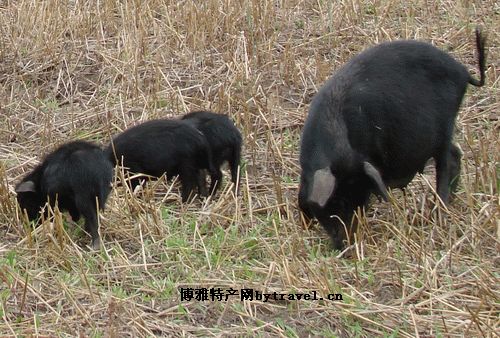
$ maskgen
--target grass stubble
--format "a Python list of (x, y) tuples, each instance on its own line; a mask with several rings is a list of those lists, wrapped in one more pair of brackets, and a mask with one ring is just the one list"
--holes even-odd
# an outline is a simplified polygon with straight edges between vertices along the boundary
[[(499, 117), (499, 4), (494, 1), (297, 1), (243, 0), (171, 1), (0, 1), (0, 336), (221, 336), (456, 337), (499, 336)], [(394, 191), (391, 203), (374, 202), (360, 220), (357, 245), (342, 253), (332, 251), (326, 234), (317, 223), (304, 224), (297, 209), (299, 137), (311, 97), (333, 71), (362, 49), (383, 41), (404, 38), (424, 39), (451, 53), (473, 72), (477, 72), (473, 30), (480, 23), (488, 35), (487, 86), (469, 89), (458, 116), (455, 139), (464, 153), (460, 187), (449, 207), (435, 205), (433, 168), (415, 179), (405, 193)], [(106, 144), (111, 136), (139, 122), (161, 117), (176, 117), (195, 109), (209, 109), (230, 115), (244, 136), (244, 154), (238, 195), (227, 185), (212, 199), (181, 205), (177, 184), (161, 179), (146, 186), (139, 195), (120, 186), (114, 189), (99, 222), (105, 250), (97, 253), (84, 248), (89, 239), (68, 216), (57, 211), (36, 230), (29, 227), (15, 205), (14, 185), (45, 154), (58, 144), (78, 138)], [(226, 302), (180, 301), (179, 288), (253, 288), (261, 292), (296, 293), (317, 291), (319, 295), (342, 293), (343, 301), (312, 300), (242, 301), (233, 296)]]

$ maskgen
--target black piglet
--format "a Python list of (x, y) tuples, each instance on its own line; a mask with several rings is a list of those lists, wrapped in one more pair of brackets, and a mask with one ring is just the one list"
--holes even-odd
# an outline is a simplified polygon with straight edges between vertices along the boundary
[(238, 169), (240, 162), (242, 142), (242, 137), (239, 131), (231, 120), (226, 115), (205, 111), (197, 111), (186, 114), (181, 119), (190, 123), (205, 135), (211, 150), (215, 170), (211, 178), (210, 192), (215, 193), (222, 183), (222, 173), (220, 168), (224, 162), (228, 162), (231, 173), (231, 180), (236, 186), (238, 177)]
[(84, 141), (74, 141), (61, 146), (45, 157), (42, 163), (26, 176), (16, 185), (17, 200), (22, 210), (26, 210), (29, 220), (37, 220), (47, 200), (53, 207), (57, 201), (60, 211), (67, 210), (76, 222), (82, 215), (85, 219), (85, 229), (92, 237), (92, 249), (100, 249), (100, 241), (98, 232), (97, 203), (102, 211), (110, 191), (113, 172), (112, 165), (98, 146)]
[[(210, 148), (204, 135), (190, 124), (180, 120), (172, 120), (161, 119), (148, 121), (128, 129), (114, 138), (106, 150), (107, 156), (116, 164), (121, 164), (133, 173), (140, 173), (160, 178), (164, 174), (169, 178), (178, 175), (182, 185), (182, 198), (184, 202), (193, 197), (195, 188), (198, 187), (198, 193), (203, 196), (207, 195), (205, 176), (199, 173), (204, 170), (208, 170), (211, 174), (215, 170), (213, 166)], [(140, 178), (136, 177), (130, 181), (132, 189), (140, 183)]]

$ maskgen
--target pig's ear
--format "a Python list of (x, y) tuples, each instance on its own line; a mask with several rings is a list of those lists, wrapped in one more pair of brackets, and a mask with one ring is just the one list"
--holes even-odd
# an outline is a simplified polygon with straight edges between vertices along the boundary
[(36, 192), (36, 188), (34, 182), (32, 181), (26, 181), (22, 182), (16, 187), (15, 191), (16, 193), (25, 192)]
[(333, 192), (335, 185), (335, 178), (331, 172), (330, 167), (325, 167), (325, 168), (317, 170), (314, 174), (311, 192), (308, 198), (309, 202), (313, 202), (317, 204), (323, 208)]
[(376, 185), (381, 195), (386, 201), (388, 200), (388, 196), (387, 189), (382, 179), (380, 172), (370, 163), (365, 161), (363, 164), (364, 168), (364, 171), (368, 177), (370, 177)]

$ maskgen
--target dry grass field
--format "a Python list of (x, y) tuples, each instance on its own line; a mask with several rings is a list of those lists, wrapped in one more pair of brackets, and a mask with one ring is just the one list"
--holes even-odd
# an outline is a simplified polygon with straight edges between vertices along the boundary
[[(446, 1), (204, 0), (66, 1), (2, 0), (0, 4), (0, 336), (128, 337), (159, 336), (410, 337), (498, 337), (500, 333), (500, 223), (499, 218), (500, 4), (496, 1)], [(448, 208), (435, 205), (433, 166), (413, 180), (405, 194), (396, 190), (390, 203), (375, 200), (360, 221), (356, 244), (344, 252), (332, 251), (327, 233), (315, 222), (306, 224), (297, 209), (299, 137), (312, 96), (334, 71), (361, 50), (380, 42), (397, 39), (421, 39), (449, 52), (478, 77), (474, 30), (479, 23), (487, 34), (487, 79), (484, 88), (469, 87), (458, 117), (455, 139), (464, 153), (460, 187)], [(223, 190), (210, 199), (182, 205), (177, 183), (159, 179), (135, 194), (116, 185), (100, 219), (104, 248), (98, 252), (88, 250), (89, 236), (66, 214), (57, 212), (35, 230), (25, 222), (15, 203), (14, 185), (58, 144), (79, 138), (106, 145), (112, 136), (135, 124), (158, 117), (177, 117), (196, 109), (208, 109), (231, 116), (244, 138), (240, 191), (235, 197), (226, 172)], [(316, 292), (324, 300), (241, 300), (238, 295), (221, 300), (181, 300), (180, 288), (233, 290), (252, 289), (259, 292), (296, 294)], [(342, 294), (342, 300), (327, 301), (326, 294)]]

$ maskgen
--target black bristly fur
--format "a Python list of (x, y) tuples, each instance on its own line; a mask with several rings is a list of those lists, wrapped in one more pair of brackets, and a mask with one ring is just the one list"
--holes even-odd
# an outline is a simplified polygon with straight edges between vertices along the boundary
[[(97, 214), (96, 199), (101, 210), (103, 210), (110, 191), (113, 172), (112, 165), (99, 147), (93, 144), (81, 140), (64, 144), (45, 157), (42, 163), (26, 176), (16, 185), (17, 199), (21, 209), (25, 209), (30, 220), (39, 219), (40, 211), (48, 200), (52, 207), (57, 202), (58, 206), (61, 211), (67, 210), (76, 222), (82, 215), (85, 219), (85, 229), (92, 237), (92, 247), (97, 250), (100, 245)], [(32, 182), (31, 188), (26, 190), (28, 182)]]
[[(476, 35), (480, 80), (473, 79), (466, 68), (446, 53), (427, 43), (415, 41), (399, 41), (384, 43), (368, 49), (353, 58), (335, 73), (318, 92), (311, 103), (301, 140), (300, 164), (302, 169), (299, 193), (299, 206), (308, 217), (316, 217), (329, 234), (336, 248), (341, 248), (346, 237), (342, 221), (349, 228), (355, 208), (365, 206), (372, 192), (384, 196), (385, 186), (382, 190), (366, 173), (363, 165), (369, 162), (387, 187), (404, 188), (413, 178), (417, 172), (421, 172), (429, 158), (435, 158), (438, 196), (447, 204), (450, 191), (456, 187), (460, 169), (460, 151), (452, 142), (455, 120), (468, 84), (481, 87), (485, 81), (485, 39), (478, 28)], [(315, 173), (325, 168), (331, 172), (334, 188), (322, 207), (311, 198)], [(318, 184), (320, 193), (326, 191)]]
[[(182, 200), (186, 201), (194, 195), (194, 190), (197, 186), (199, 194), (203, 196), (208, 195), (205, 178), (198, 173), (202, 170), (208, 170), (211, 174), (215, 171), (212, 162), (210, 148), (204, 135), (188, 123), (181, 120), (174, 120), (161, 119), (148, 121), (128, 129), (114, 138), (112, 142), (105, 151), (107, 155), (115, 165), (116, 163), (123, 164), (131, 173), (140, 173), (160, 178), (164, 174), (169, 178), (178, 175), (182, 185)], [(130, 181), (132, 189), (139, 184), (140, 178), (135, 178)]]
[(222, 183), (222, 173), (220, 168), (225, 161), (228, 162), (231, 173), (231, 180), (236, 187), (238, 176), (238, 169), (240, 161), (242, 142), (242, 138), (240, 133), (233, 123), (226, 115), (205, 111), (197, 111), (186, 114), (181, 119), (190, 123), (205, 135), (212, 152), (212, 157), (215, 170), (214, 175), (211, 175), (210, 193), (215, 193)]

